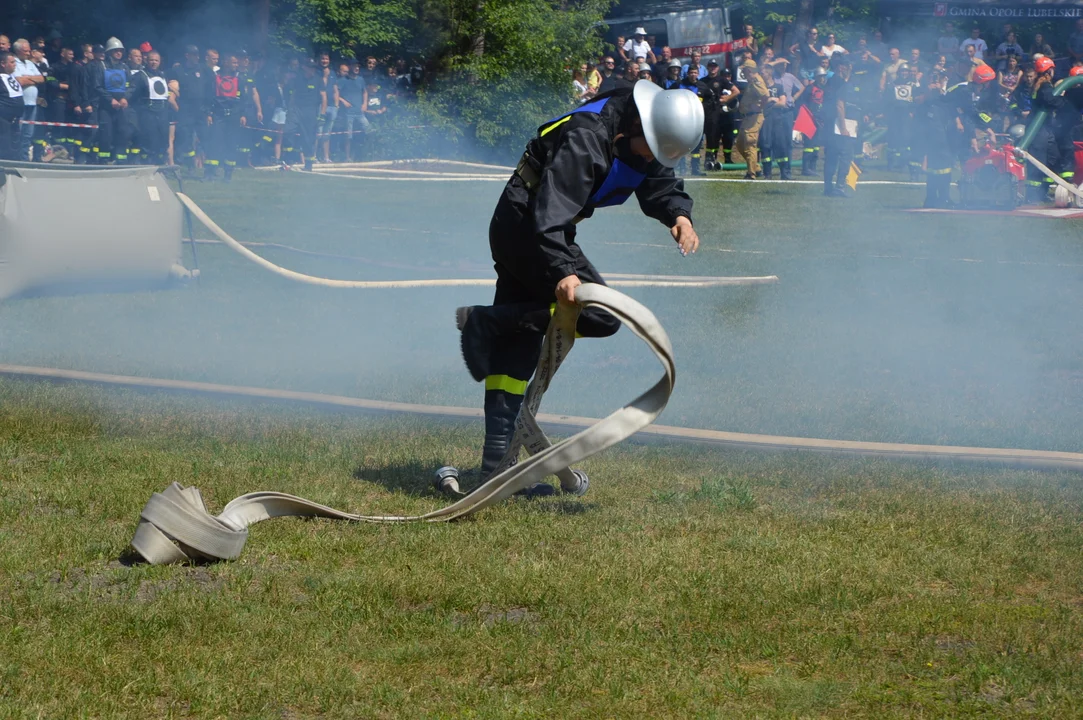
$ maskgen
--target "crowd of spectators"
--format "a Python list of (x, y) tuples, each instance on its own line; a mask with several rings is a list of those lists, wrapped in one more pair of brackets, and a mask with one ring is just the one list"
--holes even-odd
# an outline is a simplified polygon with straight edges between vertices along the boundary
[(263, 54), (189, 45), (178, 58), (163, 57), (148, 41), (131, 46), (114, 37), (101, 44), (68, 44), (57, 30), (46, 36), (14, 39), (0, 33), (0, 159), (95, 164), (183, 164), (210, 177), (223, 165), (227, 180), (235, 166), (296, 162), (310, 169), (313, 163), (363, 159), (365, 135), (377, 131), (399, 104), (414, 93), (421, 69), (401, 59), (366, 57), (333, 58), (328, 52), (269, 60)]
[[(746, 87), (741, 64), (751, 58), (761, 72), (766, 68), (775, 80), (789, 75), (805, 87), (816, 86), (818, 76), (829, 80), (834, 74), (832, 58), (847, 57), (852, 65), (851, 90), (855, 103), (862, 109), (862, 132), (878, 140), (869, 151), (886, 158), (888, 170), (911, 173), (916, 178), (921, 166), (910, 152), (907, 124), (914, 118), (911, 103), (928, 87), (942, 94), (972, 80), (976, 69), (986, 65), (995, 72), (998, 101), (993, 124), (998, 132), (1005, 132), (1011, 125), (1028, 123), (1036, 78), (1033, 66), (1035, 58), (1043, 56), (1054, 59), (1058, 80), (1083, 67), (1083, 18), (1067, 36), (1064, 47), (1054, 48), (1040, 32), (1031, 33), (1006, 22), (990, 35), (979, 27), (960, 28), (950, 21), (925, 36), (912, 35), (909, 42), (888, 42), (879, 30), (843, 38), (811, 28), (800, 41), (774, 48), (771, 36), (757, 39), (753, 28), (746, 25), (744, 47), (722, 58), (722, 74), (741, 90)], [(661, 45), (641, 27), (632, 38), (617, 37), (597, 63), (584, 63), (574, 71), (574, 85), (577, 101), (584, 102), (615, 87), (629, 86), (639, 79), (650, 79), (665, 88), (682, 87), (702, 92), (702, 82), (709, 69), (697, 51), (676, 60), (672, 48)], [(740, 118), (739, 99), (731, 103), (734, 114)], [(800, 94), (785, 90), (790, 103)], [(739, 132), (739, 118), (733, 125), (733, 136)], [(774, 38), (787, 36), (781, 27)], [(810, 159), (807, 141), (804, 160)], [(723, 138), (729, 161), (729, 143)]]

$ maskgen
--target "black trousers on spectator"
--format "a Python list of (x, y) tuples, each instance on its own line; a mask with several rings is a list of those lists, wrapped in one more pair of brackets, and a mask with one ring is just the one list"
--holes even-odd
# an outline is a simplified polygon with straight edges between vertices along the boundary
[(21, 142), (19, 121), (22, 115), (22, 107), (13, 112), (0, 111), (0, 160), (18, 160)]
[(169, 117), (164, 108), (158, 111), (147, 108), (140, 108), (136, 114), (138, 119), (139, 137), (138, 143), (144, 156), (144, 161), (153, 164), (165, 164), (169, 138)]
[(824, 192), (829, 192), (836, 187), (846, 187), (846, 178), (849, 172), (854, 156), (856, 139), (852, 137), (848, 137), (833, 133), (827, 140), (825, 149), (824, 170)]
[(126, 162), (129, 157), (128, 153), (131, 144), (133, 128), (129, 118), (129, 110), (109, 107), (98, 112), (98, 118), (97, 122), (99, 126), (97, 133), (98, 161), (103, 162), (117, 161)]
[(213, 123), (207, 127), (206, 160), (206, 164), (213, 167), (221, 165), (229, 171), (236, 167), (241, 139), (240, 112), (236, 110), (230, 113), (222, 112), (215, 112)]
[(177, 119), (174, 140), (174, 162), (178, 164), (185, 164), (190, 168), (194, 165), (196, 154), (196, 145), (199, 134), (205, 126), (205, 119), (188, 115), (180, 115)]

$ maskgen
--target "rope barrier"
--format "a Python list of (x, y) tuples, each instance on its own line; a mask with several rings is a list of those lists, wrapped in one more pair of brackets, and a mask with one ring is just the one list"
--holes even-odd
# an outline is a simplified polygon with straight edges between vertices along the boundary
[(33, 121), (19, 119), (21, 124), (30, 125), (56, 127), (82, 128), (91, 129), (97, 129), (100, 125), (94, 124), (62, 123), (60, 122)]
[[(166, 564), (200, 560), (230, 560), (238, 558), (247, 539), (247, 527), (273, 517), (316, 517), (368, 523), (443, 522), (465, 517), (508, 498), (516, 492), (556, 474), (564, 488), (578, 482), (570, 466), (612, 446), (651, 424), (666, 406), (676, 378), (671, 342), (657, 319), (646, 307), (608, 287), (588, 283), (576, 288), (576, 306), (559, 305), (546, 333), (539, 363), (516, 422), (516, 430), (508, 451), (492, 476), (478, 488), (447, 507), (417, 516), (352, 514), (286, 493), (259, 491), (236, 497), (215, 517), (208, 512), (198, 489), (174, 483), (152, 496), (143, 509), (131, 546), (150, 564)], [(616, 316), (651, 348), (663, 366), (664, 375), (640, 397), (583, 431), (553, 445), (538, 426), (536, 416), (543, 397), (559, 367), (574, 346), (576, 322), (581, 309), (595, 306)], [(520, 449), (526, 449), (531, 456), (518, 463)]]

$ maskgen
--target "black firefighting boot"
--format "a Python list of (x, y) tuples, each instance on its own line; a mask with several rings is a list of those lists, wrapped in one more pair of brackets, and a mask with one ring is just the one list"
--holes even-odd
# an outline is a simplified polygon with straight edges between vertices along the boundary
[(494, 341), (502, 335), (520, 332), (545, 333), (551, 317), (548, 304), (533, 302), (491, 306), (471, 306), (461, 307), (456, 310), (456, 324), (461, 333), (461, 349), (464, 361), (473, 379), (479, 383), (490, 374), (490, 358)]
[(216, 174), (216, 167), (210, 163), (206, 163), (204, 167), (204, 174), (202, 179), (204, 183), (205, 182), (209, 183), (214, 181)]
[(706, 155), (705, 170), (711, 171), (720, 169), (717, 162), (717, 151), (709, 151)]
[(789, 160), (779, 161), (780, 179), (783, 180), (792, 180), (791, 167)]
[(811, 153), (808, 162), (808, 167), (811, 175), (818, 175), (818, 170), (819, 148), (815, 152)]
[(227, 165), (223, 171), (223, 183), (231, 183), (234, 167)]
[[(515, 433), (515, 422), (524, 397), (499, 390), (487, 390), (485, 394), (484, 410), (485, 414), (485, 435), (480, 472), (480, 481), (485, 483), (496, 469), (507, 452)], [(547, 483), (537, 483), (517, 492), (516, 495), (530, 498), (555, 495), (555, 488)], [(516, 458), (512, 464), (518, 463)]]
[(772, 179), (773, 164), (773, 160), (769, 159), (761, 160), (762, 176), (765, 179)]
[(701, 160), (699, 154), (692, 154), (690, 162), (691, 168), (691, 176), (699, 176), (703, 175), (701, 168)]

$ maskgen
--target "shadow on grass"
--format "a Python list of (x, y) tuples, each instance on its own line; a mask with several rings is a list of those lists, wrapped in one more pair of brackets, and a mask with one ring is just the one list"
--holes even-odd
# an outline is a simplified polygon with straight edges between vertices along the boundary
[[(364, 466), (356, 468), (351, 475), (354, 479), (379, 485), (392, 492), (398, 492), (419, 497), (441, 496), (431, 484), (436, 468), (416, 461), (403, 464), (391, 464), (379, 466)], [(465, 471), (462, 476), (467, 486), (472, 488), (476, 483), (472, 483), (471, 473), (476, 477), (476, 473)]]
[[(453, 500), (458, 498), (440, 493), (431, 484), (435, 469), (418, 463), (356, 468), (352, 473), (353, 479), (373, 483), (393, 492), (398, 492), (418, 497), (439, 497)], [(593, 511), (598, 507), (596, 503), (585, 503), (579, 500), (557, 496), (556, 498), (513, 498), (525, 511), (538, 514), (557, 515), (575, 515)], [(478, 467), (467, 470), (460, 470), (459, 484), (464, 493), (469, 494), (481, 485)], [(556, 485), (555, 478), (550, 478)]]

